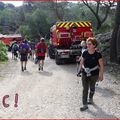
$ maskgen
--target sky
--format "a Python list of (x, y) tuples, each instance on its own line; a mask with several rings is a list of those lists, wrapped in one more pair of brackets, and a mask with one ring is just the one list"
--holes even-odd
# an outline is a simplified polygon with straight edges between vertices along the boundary
[(4, 3), (10, 3), (17, 7), (17, 6), (21, 6), (23, 2), (24, 1), (1, 1)]
[[(0, 2), (6, 3), (10, 3), (17, 7), (22, 5), (23, 1), (10, 1), (12, 0), (8, 1), (4, 0), (6, 1), (2, 1)], [(75, 4), (77, 2), (74, 0), (72, 2), (74, 1)], [(40, 0), (38, 0), (38, 1), (39, 1)], [(42, 1), (43, 0), (41, 0), (41, 1)]]

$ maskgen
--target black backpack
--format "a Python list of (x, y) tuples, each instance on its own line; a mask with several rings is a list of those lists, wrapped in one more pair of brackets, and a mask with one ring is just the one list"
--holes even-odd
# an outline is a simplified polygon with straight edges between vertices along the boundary
[(40, 53), (46, 53), (46, 49), (45, 44), (40, 44), (40, 47), (38, 51)]
[(17, 45), (15, 44), (13, 47), (13, 49), (15, 52), (19, 50), (17, 49), (19, 49)]
[(28, 51), (26, 48), (20, 47), (20, 54), (25, 55), (29, 52)]

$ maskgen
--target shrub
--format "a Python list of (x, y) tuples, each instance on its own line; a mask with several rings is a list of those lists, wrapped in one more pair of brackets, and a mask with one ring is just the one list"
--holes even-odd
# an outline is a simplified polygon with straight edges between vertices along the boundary
[(0, 61), (4, 61), (8, 60), (7, 49), (7, 48), (4, 43), (0, 41)]

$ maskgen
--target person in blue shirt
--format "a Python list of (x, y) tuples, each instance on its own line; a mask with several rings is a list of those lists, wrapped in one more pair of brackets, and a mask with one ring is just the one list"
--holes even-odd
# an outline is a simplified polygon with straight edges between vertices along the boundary
[(22, 71), (26, 70), (26, 67), (28, 59), (28, 55), (30, 47), (27, 41), (28, 40), (25, 40), (20, 44), (19, 49), (20, 57), (21, 65), (21, 69)]

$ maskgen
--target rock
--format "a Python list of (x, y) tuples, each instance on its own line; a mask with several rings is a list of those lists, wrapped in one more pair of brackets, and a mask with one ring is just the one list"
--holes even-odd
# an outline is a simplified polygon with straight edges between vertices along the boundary
[(112, 32), (106, 32), (108, 33), (101, 34), (97, 34), (96, 37), (99, 42), (103, 44), (103, 43), (110, 42), (112, 34)]
[(118, 84), (118, 82), (116, 81), (114, 81), (113, 84)]

